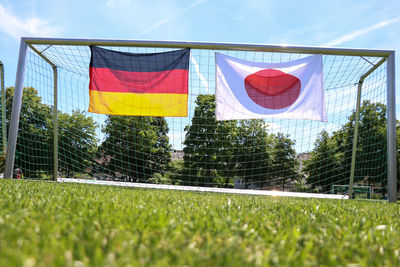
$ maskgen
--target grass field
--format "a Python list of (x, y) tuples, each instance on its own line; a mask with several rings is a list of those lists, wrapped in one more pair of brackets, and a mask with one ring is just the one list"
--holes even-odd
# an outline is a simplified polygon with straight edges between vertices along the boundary
[(261, 197), (237, 195), (137, 189), (129, 189), (105, 186), (0, 180), (0, 266), (102, 266), (106, 265), (135, 266), (247, 266), (251, 265), (308, 266), (326, 265), (333, 266), (355, 264), (359, 266), (400, 266), (400, 205), (380, 202)]

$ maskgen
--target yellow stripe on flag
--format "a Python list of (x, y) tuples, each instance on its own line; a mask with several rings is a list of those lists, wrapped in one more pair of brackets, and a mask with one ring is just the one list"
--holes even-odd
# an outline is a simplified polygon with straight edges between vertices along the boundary
[(187, 106), (188, 94), (161, 94), (131, 93), (103, 92), (93, 90), (89, 90), (90, 97), (89, 112), (104, 114), (121, 115), (147, 116), (174, 117), (187, 117)]

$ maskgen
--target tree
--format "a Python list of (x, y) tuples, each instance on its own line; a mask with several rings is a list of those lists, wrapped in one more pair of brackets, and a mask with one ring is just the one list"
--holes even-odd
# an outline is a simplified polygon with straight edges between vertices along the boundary
[(104, 168), (108, 173), (118, 172), (134, 180), (145, 181), (153, 176), (156, 172), (161, 173), (165, 171), (169, 162), (171, 149), (168, 143), (168, 138), (167, 134), (168, 130), (167, 124), (163, 118), (131, 116), (113, 116), (109, 115), (102, 130), (105, 135), (105, 139), (99, 148), (99, 152), (100, 157), (109, 159), (105, 164)]
[[(276, 179), (281, 183), (297, 178), (297, 164), (296, 153), (293, 147), (294, 143), (287, 136), (279, 135), (275, 136), (268, 133), (267, 126), (263, 120), (221, 121), (216, 121), (215, 114), (215, 97), (211, 95), (199, 95), (196, 100), (196, 108), (191, 124), (185, 128), (186, 134), (184, 144), (184, 179), (183, 183), (200, 186), (217, 185), (228, 186), (233, 177), (237, 177), (243, 180), (247, 188), (251, 184), (261, 187), (270, 183), (270, 179)], [(282, 169), (274, 169), (273, 165)]]
[(196, 106), (191, 124), (185, 127), (186, 133), (184, 143), (184, 168), (183, 183), (188, 185), (207, 186), (218, 184), (228, 186), (233, 177), (234, 172), (234, 168), (232, 159), (237, 131), (237, 123), (234, 121), (216, 121), (215, 112), (215, 95), (199, 95), (196, 100)]
[(295, 142), (290, 139), (288, 135), (285, 135), (279, 132), (274, 138), (273, 153), (273, 157), (272, 161), (273, 165), (272, 169), (271, 178), (279, 184), (282, 185), (282, 191), (284, 191), (286, 183), (295, 181), (300, 178), (297, 170), (299, 165), (296, 152), (293, 147)]
[(156, 132), (156, 138), (157, 136), (156, 142), (154, 148), (154, 156), (155, 160), (152, 160), (153, 165), (152, 169), (157, 169), (163, 175), (168, 168), (171, 161), (171, 146), (169, 143), (168, 133), (169, 131), (168, 125), (166, 121), (163, 117), (153, 117), (151, 121), (152, 126)]
[[(49, 132), (49, 126), (52, 120), (51, 109), (48, 105), (43, 104), (41, 97), (39, 97), (36, 89), (32, 87), (23, 88), (23, 92), (19, 124), (18, 135), (16, 147), (15, 163), (14, 166), (22, 169), (25, 177), (40, 177), (41, 173), (52, 173), (53, 169), (52, 159), (51, 144), (52, 138)], [(6, 111), (7, 129), (8, 129), (11, 113), (14, 90), (13, 86), (6, 89)]]
[(247, 189), (251, 183), (257, 187), (261, 187), (268, 184), (268, 173), (271, 169), (272, 164), (271, 164), (274, 141), (274, 136), (270, 134), (266, 131), (267, 126), (263, 120), (257, 119), (245, 120), (240, 121), (235, 147), (234, 160), (238, 178), (242, 179), (246, 186)]
[(396, 121), (396, 144), (397, 148), (396, 150), (397, 160), (397, 191), (400, 192), (400, 122), (398, 121)]
[(337, 143), (334, 139), (330, 137), (327, 131), (322, 131), (319, 136), (315, 142), (314, 149), (309, 160), (305, 161), (305, 166), (303, 171), (308, 174), (307, 182), (314, 187), (321, 187), (323, 193), (330, 193), (330, 186), (339, 180), (337, 176), (341, 174), (341, 161), (343, 157), (341, 152), (339, 152)]
[(178, 159), (180, 160), (171, 161), (169, 165), (168, 170), (164, 175), (168, 180), (171, 184), (175, 184), (177, 185), (181, 184), (182, 180), (183, 171), (184, 167), (184, 163), (183, 159)]
[[(364, 101), (360, 108), (360, 115), (358, 136), (356, 162), (354, 180), (355, 183), (362, 181), (371, 184), (381, 184), (385, 189), (387, 181), (387, 139), (386, 132), (387, 128), (386, 117), (386, 105), (379, 103), (372, 103), (369, 101)], [(344, 155), (342, 165), (344, 172), (346, 184), (348, 184), (350, 175), (353, 139), (354, 134), (355, 112), (353, 112), (349, 118), (349, 122), (344, 125), (341, 130), (334, 134), (334, 138), (339, 142), (339, 151)]]
[[(360, 108), (360, 115), (356, 158), (354, 182), (357, 183), (362, 181), (368, 184), (381, 184), (384, 189), (386, 182), (387, 158), (386, 127), (386, 105), (379, 103), (373, 103), (369, 101), (364, 101)], [(306, 162), (307, 167), (305, 171), (308, 176), (309, 182), (318, 187), (323, 182), (317, 182), (316, 179), (322, 179), (329, 182), (325, 182), (324, 191), (328, 190), (329, 184), (349, 184), (355, 121), (356, 115), (354, 111), (349, 117), (349, 121), (339, 130), (333, 133), (331, 137), (322, 134), (322, 139), (316, 141), (316, 146), (312, 153), (312, 157), (309, 162)], [(326, 177), (318, 177), (315, 170), (313, 171), (311, 165), (316, 166), (317, 162), (324, 163), (338, 170), (333, 173), (327, 169), (321, 173)]]
[[(70, 115), (66, 113), (59, 113), (58, 118), (58, 123), (59, 127), (58, 134), (58, 142), (59, 166), (60, 170), (66, 173), (68, 177), (71, 176), (72, 172), (85, 172), (87, 168), (91, 166), (95, 157), (97, 148), (97, 140), (95, 130), (96, 132), (97, 125), (91, 117), (86, 117), (84, 112), (76, 110)], [(49, 130), (53, 130), (51, 126)]]
[[(42, 100), (35, 88), (29, 87), (23, 89), (23, 93), (16, 150), (15, 162), (15, 166), (22, 169), (25, 177), (35, 178), (52, 175), (54, 170), (53, 137), (53, 116), (52, 112), (53, 108), (48, 105), (42, 103)], [(59, 138), (58, 145), (60, 168), (70, 174), (71, 171), (82, 171), (89, 167), (94, 155), (97, 146), (95, 133), (96, 125), (91, 117), (86, 117), (83, 112), (75, 111), (70, 115), (59, 111)], [(12, 102), (14, 91), (13, 86), (6, 89), (6, 104), (7, 124), (8, 126), (11, 114)]]

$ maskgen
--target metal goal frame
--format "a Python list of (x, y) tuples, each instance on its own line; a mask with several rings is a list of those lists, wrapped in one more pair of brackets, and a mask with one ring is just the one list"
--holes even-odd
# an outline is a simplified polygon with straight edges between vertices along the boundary
[(25, 69), (25, 63), (27, 50), (28, 46), (47, 62), (53, 68), (54, 78), (54, 108), (53, 112), (54, 134), (54, 170), (53, 179), (57, 179), (58, 162), (57, 155), (57, 83), (57, 66), (37, 50), (33, 45), (71, 45), (88, 46), (92, 45), (105, 46), (124, 46), (147, 47), (180, 48), (251, 51), (268, 52), (294, 53), (301, 54), (321, 54), (328, 55), (382, 57), (381, 60), (360, 77), (358, 86), (352, 157), (350, 176), (349, 197), (351, 200), (354, 177), (355, 162), (357, 146), (357, 137), (362, 84), (366, 77), (380, 66), (386, 62), (387, 66), (387, 149), (388, 158), (387, 167), (388, 196), (389, 202), (397, 202), (396, 136), (395, 85), (395, 50), (389, 50), (363, 49), (341, 48), (316, 47), (281, 45), (247, 44), (200, 42), (127, 40), (89, 39), (53, 38), (42, 38), (22, 37), (20, 44), (19, 57), (9, 130), (6, 162), (4, 178), (11, 178), (13, 173), (18, 129), (19, 119), (21, 108), (23, 90)]

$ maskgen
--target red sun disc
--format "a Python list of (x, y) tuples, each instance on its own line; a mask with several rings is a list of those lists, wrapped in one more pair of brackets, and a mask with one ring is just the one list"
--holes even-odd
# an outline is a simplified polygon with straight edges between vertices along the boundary
[(297, 99), (300, 93), (301, 87), (301, 81), (296, 77), (278, 70), (270, 69), (264, 69), (247, 76), (244, 82), (246, 91), (249, 97), (257, 104), (265, 108), (272, 109), (280, 109), (285, 108), (293, 104)]

